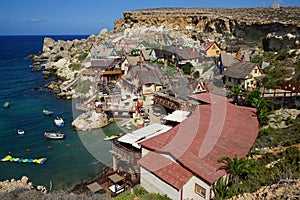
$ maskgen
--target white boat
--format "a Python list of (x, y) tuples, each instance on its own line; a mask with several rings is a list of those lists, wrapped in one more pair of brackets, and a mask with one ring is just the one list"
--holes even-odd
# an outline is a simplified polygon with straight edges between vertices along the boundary
[(64, 125), (64, 120), (62, 118), (58, 117), (57, 116), (55, 120), (54, 118), (54, 121), (56, 125), (56, 126), (61, 127), (65, 126)]
[(9, 108), (10, 107), (10, 103), (7, 101), (6, 101), (3, 106), (5, 108)]
[(20, 129), (16, 131), (18, 132), (17, 133), (20, 135), (24, 134), (26, 132), (24, 130)]
[(44, 135), (46, 138), (56, 140), (62, 139), (66, 136), (65, 135), (59, 132), (45, 132)]

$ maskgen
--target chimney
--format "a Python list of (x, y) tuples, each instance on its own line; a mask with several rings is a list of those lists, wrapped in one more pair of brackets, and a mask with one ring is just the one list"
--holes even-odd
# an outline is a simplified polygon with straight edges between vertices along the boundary
[(160, 50), (164, 49), (163, 48), (162, 44), (160, 42)]

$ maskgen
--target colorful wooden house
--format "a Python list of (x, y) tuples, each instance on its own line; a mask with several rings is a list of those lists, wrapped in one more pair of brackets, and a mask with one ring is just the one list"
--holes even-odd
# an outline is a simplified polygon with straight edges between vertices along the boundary
[(224, 78), (225, 87), (228, 88), (234, 88), (241, 87), (244, 89), (254, 89), (260, 86), (260, 84), (263, 74), (263, 72), (261, 68), (258, 63), (244, 62), (237, 62), (239, 63), (234, 63), (231, 65), (223, 72)]
[(206, 56), (211, 57), (219, 57), (220, 53), (221, 53), (221, 49), (219, 45), (218, 46), (217, 42), (213, 41), (215, 42), (211, 42), (207, 43), (206, 47), (205, 48)]

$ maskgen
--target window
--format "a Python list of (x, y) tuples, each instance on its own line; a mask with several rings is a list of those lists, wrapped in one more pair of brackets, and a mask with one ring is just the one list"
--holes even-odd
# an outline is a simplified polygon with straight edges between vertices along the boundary
[(238, 84), (241, 84), (241, 80), (239, 78), (238, 80)]
[(258, 71), (258, 69), (255, 69), (254, 73), (257, 73)]
[(229, 76), (228, 78), (228, 82), (231, 82), (231, 78)]
[(203, 197), (204, 199), (206, 196), (206, 189), (202, 187), (196, 183), (195, 184), (195, 193)]
[(253, 80), (249, 83), (251, 83), (252, 86), (254, 82)]

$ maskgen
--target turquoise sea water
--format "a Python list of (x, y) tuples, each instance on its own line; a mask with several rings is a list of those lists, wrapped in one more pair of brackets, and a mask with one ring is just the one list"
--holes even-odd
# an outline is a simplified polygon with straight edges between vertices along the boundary
[[(36, 54), (41, 51), (43, 43), (43, 36), (0, 36), (0, 106), (0, 159), (10, 153), (13, 157), (32, 158), (37, 158), (46, 157), (48, 160), (42, 165), (31, 163), (22, 163), (0, 162), (0, 181), (8, 179), (19, 179), (24, 175), (28, 176), (30, 181), (35, 185), (44, 185), (48, 188), (51, 180), (54, 189), (69, 189), (80, 182), (81, 177), (85, 180), (90, 179), (106, 165), (111, 166), (111, 156), (108, 151), (111, 149), (111, 143), (102, 141), (105, 135), (117, 131), (118, 127), (114, 124), (102, 129), (78, 133), (70, 126), (74, 116), (80, 114), (73, 109), (72, 101), (57, 98), (49, 91), (42, 88), (49, 80), (42, 79), (41, 72), (31, 73), (29, 66), (32, 62), (26, 58), (30, 54)], [(58, 131), (58, 130), (66, 134), (65, 140), (55, 141), (45, 139), (43, 135), (45, 131)], [(59, 114), (65, 121), (65, 127), (61, 128), (56, 127), (53, 120)], [(64, 40), (78, 38), (78, 39), (85, 38), (88, 36), (51, 36), (52, 38)], [(47, 109), (55, 112), (53, 116), (44, 116), (41, 109)], [(9, 101), (11, 105), (9, 109), (4, 109), (3, 105), (5, 101)], [(18, 135), (16, 131), (18, 129), (26, 130), (24, 135)], [(34, 91), (35, 86), (40, 88)]]

